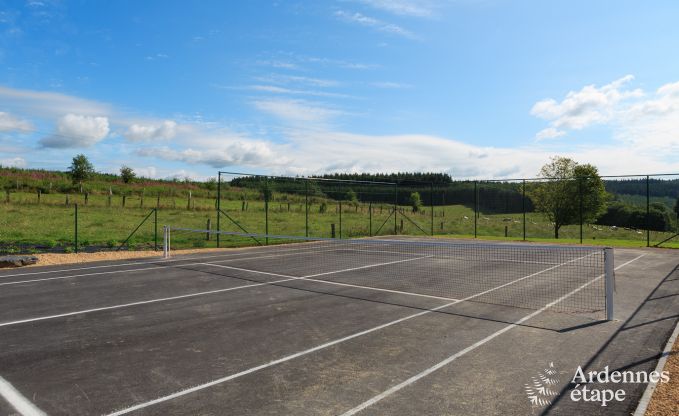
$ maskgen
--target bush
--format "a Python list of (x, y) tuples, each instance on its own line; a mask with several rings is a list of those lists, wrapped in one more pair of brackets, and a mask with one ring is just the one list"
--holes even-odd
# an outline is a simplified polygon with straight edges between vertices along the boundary
[(327, 204), (324, 202), (320, 204), (319, 209), (319, 213), (326, 213), (327, 211)]
[(673, 226), (672, 211), (663, 204), (657, 203), (651, 203), (647, 222), (647, 217), (645, 208), (629, 205), (620, 202), (616, 202), (609, 205), (605, 213), (597, 219), (596, 223), (600, 225), (605, 225), (641, 229), (648, 229), (654, 231), (670, 231)]

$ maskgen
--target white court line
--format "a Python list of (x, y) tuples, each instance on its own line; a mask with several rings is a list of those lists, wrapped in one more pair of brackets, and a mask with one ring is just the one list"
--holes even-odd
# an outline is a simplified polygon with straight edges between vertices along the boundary
[[(166, 266), (157, 266), (132, 269), (88, 273), (73, 275), (52, 277), (15, 281), (0, 283), (0, 286), (15, 285), (26, 283), (30, 283), (74, 278), (81, 277), (102, 275), (123, 273), (128, 272), (135, 272), (178, 267), (171, 265)], [(291, 252), (286, 252), (283, 254), (272, 254), (250, 257), (231, 258), (220, 260), (216, 260), (213, 262), (218, 262), (237, 261), (258, 259), (267, 258), (274, 258), (295, 255), (300, 255), (299, 251)], [(188, 263), (179, 265), (179, 267), (184, 266), (189, 266), (207, 264), (207, 263), (198, 262), (194, 263)], [(317, 250), (313, 253), (322, 252)]]
[[(104, 268), (120, 267), (136, 265), (143, 265), (154, 264), (157, 262), (169, 263), (183, 261), (198, 261), (212, 258), (228, 256), (233, 257), (242, 255), (265, 254), (266, 250), (264, 250), (260, 253), (256, 251), (260, 247), (253, 247), (238, 250), (244, 250), (240, 252), (230, 252), (208, 256), (198, 257), (188, 257), (173, 259), (166, 259), (158, 258), (154, 260), (133, 262), (114, 264), (63, 269), (11, 274), (0, 274), (0, 278), (43, 274), (84, 270)], [(308, 247), (302, 247), (298, 248), (292, 248), (284, 250), (276, 250), (279, 252), (300, 252), (307, 251), (311, 252), (312, 248)], [(279, 246), (273, 245), (265, 247), (270, 250)], [(190, 253), (184, 256), (191, 256)], [(229, 250), (229, 248), (224, 248), (224, 250)]]
[(46, 416), (46, 413), (41, 410), (31, 402), (7, 381), (4, 378), (0, 377), (0, 394), (21, 416)]
[[(488, 261), (520, 263), (531, 264), (554, 265), (560, 264), (557, 262), (548, 262), (524, 260), (509, 259), (497, 258), (489, 257), (491, 258), (484, 258), (482, 257), (474, 260)], [(404, 255), (409, 255), (414, 256), (419, 254), (412, 252), (407, 252), (384, 250), (367, 250), (347, 248), (338, 248), (337, 251), (353, 251), (365, 253), (365, 252), (374, 253), (386, 253)], [(433, 255), (437, 258), (444, 259), (461, 259), (465, 261), (469, 261), (469, 257), (465, 257), (464, 255)]]
[[(444, 360), (396, 385), (353, 408), (345, 412), (340, 416), (352, 416), (402, 389), (412, 384), (445, 366), (460, 357), (470, 352), (483, 345), (502, 334), (529, 320), (555, 305), (559, 303), (605, 276), (604, 274), (584, 284), (532, 313), (497, 331), (477, 342), (454, 354)], [(618, 266), (613, 270), (617, 270), (637, 260), (645, 255), (645, 253), (635, 258)]]
[[(296, 280), (300, 280), (347, 287), (358, 288), (374, 291), (386, 292), (411, 296), (422, 297), (450, 301), (458, 300), (453, 298), (430, 295), (389, 289), (379, 288), (367, 286), (315, 279), (312, 277), (315, 277), (343, 272), (358, 270), (377, 266), (374, 265), (362, 266), (354, 268), (346, 269), (339, 271), (326, 272), (302, 277), (296, 277), (274, 273), (256, 271), (230, 266), (226, 266), (209, 263), (202, 263), (203, 265), (252, 272), (280, 277), (287, 277)], [(431, 256), (424, 256), (411, 259), (401, 260), (379, 264), (382, 265), (386, 265), (418, 260), (433, 257)]]
[[(165, 301), (181, 299), (213, 294), (260, 286), (270, 285), (295, 280), (303, 279), (303, 277), (293, 277), (280, 274), (259, 271), (226, 266), (221, 266), (229, 268), (253, 273), (264, 274), (279, 277), (283, 277), (286, 279), (269, 282), (257, 283), (227, 288), (163, 298), (134, 302), (123, 304), (89, 309), (52, 315), (0, 323), (0, 327), (10, 326), (15, 325), (52, 319), (103, 311), (148, 304), (156, 303)], [(386, 263), (381, 263), (365, 266), (361, 268), (376, 267), (391, 264), (395, 262), (390, 262)], [(333, 272), (340, 273), (348, 269), (344, 269)], [(410, 261), (414, 259), (397, 261), (399, 262)], [(204, 263), (195, 263), (199, 265)]]
[(461, 302), (467, 301), (495, 290), (551, 270), (574, 261), (580, 260), (594, 254), (592, 253), (520, 278), (505, 284), (465, 298), (451, 302), (404, 317), (360, 332), (313, 347), (249, 369), (202, 384), (153, 400), (135, 405), (112, 413), (106, 416), (117, 416), (125, 414), (192, 393), (198, 391), (229, 381), (284, 362), (345, 342), (350, 340), (397, 324), (433, 312), (443, 309)]

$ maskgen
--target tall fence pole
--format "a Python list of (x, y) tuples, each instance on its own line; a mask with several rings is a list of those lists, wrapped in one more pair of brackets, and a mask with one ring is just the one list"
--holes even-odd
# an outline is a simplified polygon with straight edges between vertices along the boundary
[(308, 198), (309, 194), (308, 185), (308, 180), (306, 180), (305, 183), (305, 237), (309, 237), (309, 223), (308, 219), (309, 215), (309, 209)]
[(369, 205), (369, 236), (372, 237), (372, 203), (370, 200)]
[(527, 180), (523, 179), (522, 194), (522, 201), (523, 223), (523, 241), (526, 241), (526, 181)]
[(78, 253), (78, 203), (74, 204), (74, 249), (75, 253)]
[(433, 183), (431, 183), (430, 186), (430, 204), (431, 212), (430, 216), (431, 226), (431, 234), (433, 237), (434, 233), (434, 200)]
[(474, 238), (476, 238), (477, 234), (477, 225), (479, 214), (479, 192), (478, 185), (479, 181), (474, 181)]
[(650, 178), (647, 174), (646, 179), (646, 231), (647, 247), (650, 247)]
[(580, 244), (584, 243), (583, 242), (583, 195), (582, 182), (582, 178), (578, 178), (578, 182), (579, 204), (579, 236)]
[(265, 244), (268, 245), (268, 240), (269, 240), (268, 236), (269, 232), (268, 210), (269, 195), (271, 192), (269, 188), (269, 186), (268, 177), (265, 177), (265, 190), (264, 194), (265, 204), (265, 236), (266, 234), (265, 240)]
[[(339, 203), (339, 238), (342, 239), (342, 202), (340, 198)], [(340, 197), (341, 199), (341, 196)]]
[(219, 249), (220, 245), (220, 215), (221, 209), (220, 205), (221, 199), (221, 172), (219, 172), (218, 175), (217, 201), (216, 224), (217, 231), (216, 240), (216, 245)]
[(398, 234), (397, 217), (398, 197), (398, 180), (395, 185), (394, 198), (394, 204), (393, 208), (394, 214), (394, 235)]
[(154, 251), (158, 251), (158, 209), (154, 207)]

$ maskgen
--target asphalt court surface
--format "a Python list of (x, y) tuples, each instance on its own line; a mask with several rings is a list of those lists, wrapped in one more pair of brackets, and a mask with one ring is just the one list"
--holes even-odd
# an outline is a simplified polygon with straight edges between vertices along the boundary
[[(470, 265), (463, 257), (442, 265), (415, 252), (406, 256), (398, 252), (348, 253), (343, 250), (321, 250), (302, 244), (234, 250), (190, 256), (20, 269), (0, 270), (0, 378), (0, 414), (158, 414), (244, 415), (525, 414), (630, 414), (646, 385), (627, 385), (627, 400), (605, 407), (568, 400), (568, 380), (576, 367), (652, 369), (677, 319), (679, 308), (679, 253), (663, 250), (616, 250), (616, 321), (601, 322), (588, 311), (564, 313), (522, 305), (512, 281), (518, 279), (534, 293), (528, 303), (546, 304), (561, 297), (550, 292), (549, 267), (564, 267), (546, 257), (534, 262), (487, 261)], [(560, 392), (548, 405), (536, 406), (526, 395), (525, 384), (552, 362), (558, 370), (561, 384), (552, 386)], [(449, 280), (442, 277), (451, 262), (468, 278), (487, 271), (491, 282), (472, 279)], [(412, 280), (389, 280), (391, 274), (417, 276)]]

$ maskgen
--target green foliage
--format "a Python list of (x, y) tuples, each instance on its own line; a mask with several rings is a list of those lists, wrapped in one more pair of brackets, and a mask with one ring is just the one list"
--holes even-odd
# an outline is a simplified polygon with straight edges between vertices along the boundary
[(538, 175), (546, 180), (530, 184), (525, 191), (532, 201), (537, 211), (542, 213), (553, 223), (554, 231), (554, 237), (558, 238), (560, 228), (565, 225), (579, 223), (581, 214), (583, 222), (591, 222), (604, 212), (607, 198), (603, 182), (598, 174), (597, 168), (589, 164), (581, 165), (571, 159), (563, 157), (554, 157), (551, 161), (543, 166)]
[(133, 169), (128, 166), (124, 165), (120, 168), (120, 176), (124, 183), (128, 184), (133, 182), (136, 177), (136, 174)]
[(327, 204), (324, 202), (322, 202), (319, 207), (319, 213), (326, 213), (327, 211)]
[(71, 166), (69, 168), (69, 174), (72, 180), (72, 183), (75, 184), (80, 183), (89, 179), (93, 175), (95, 171), (93, 166), (87, 157), (83, 154), (77, 154), (72, 160)]
[(414, 192), (410, 194), (410, 205), (412, 208), (412, 212), (419, 212), (423, 204), (422, 203), (421, 197), (419, 193), (418, 192)]
[(217, 188), (217, 179), (213, 177), (211, 178), (209, 178), (204, 184), (205, 189), (209, 190), (210, 191), (215, 191)]
[(357, 204), (359, 201), (358, 202), (358, 197), (356, 193), (353, 189), (348, 189), (345, 195), (345, 199), (353, 204)]
[(597, 220), (597, 224), (638, 229), (648, 229), (654, 231), (669, 231), (674, 228), (673, 212), (665, 205), (661, 203), (652, 203), (649, 208), (648, 219), (644, 208), (619, 202), (614, 202), (609, 205), (605, 213)]

